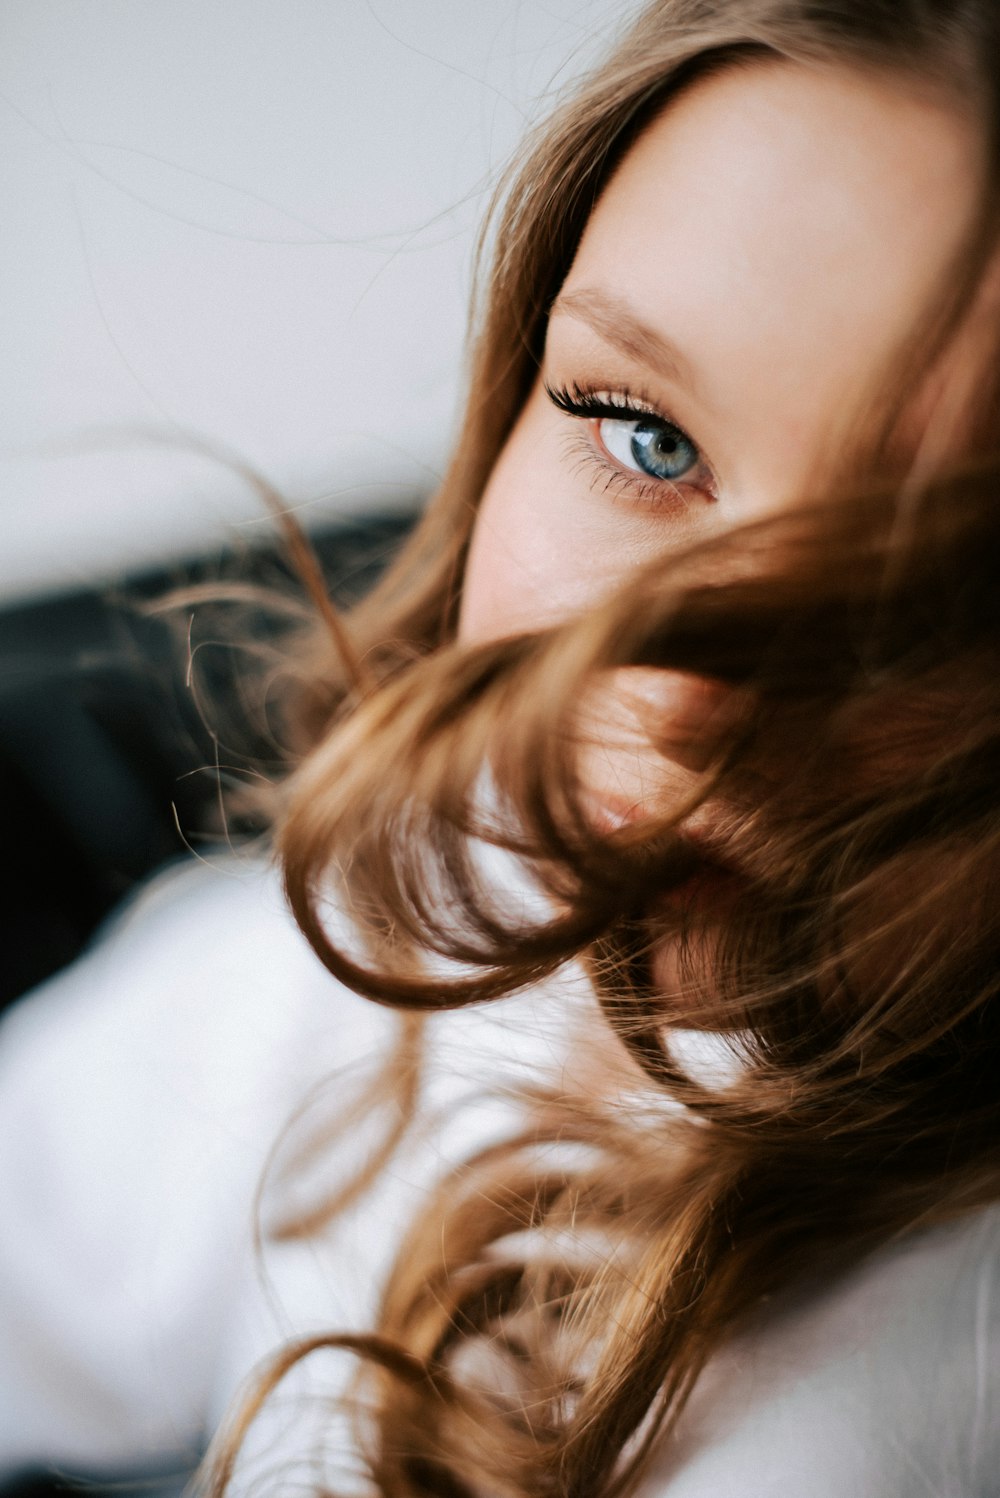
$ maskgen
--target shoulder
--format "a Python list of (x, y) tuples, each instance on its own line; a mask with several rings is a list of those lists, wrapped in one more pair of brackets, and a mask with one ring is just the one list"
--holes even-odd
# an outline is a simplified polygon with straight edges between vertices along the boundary
[(642, 1498), (785, 1498), (789, 1492), (808, 1492), (815, 1498), (846, 1498), (877, 1493), (883, 1498), (948, 1494), (950, 1498), (993, 1498), (1000, 1461), (1000, 1206), (992, 1206), (949, 1224), (908, 1235), (841, 1275), (773, 1301), (708, 1365), (671, 1445), (665, 1450)]
[[(118, 1080), (126, 1084), (125, 1061), (164, 1074), (179, 1060), (192, 1085), (210, 1076), (212, 1094), (223, 1095), (228, 1084), (238, 1085), (240, 1070), (277, 1067), (282, 1056), (298, 1063), (310, 1054), (319, 1031), (329, 1032), (332, 1012), (336, 1010), (341, 1038), (364, 1028), (370, 1007), (338, 986), (317, 960), (289, 916), (276, 871), (264, 860), (229, 857), (208, 862), (169, 868), (110, 920), (83, 958), (14, 1006), (0, 1027), (0, 1066), (14, 1086), (31, 1053), (34, 1066), (54, 1073), (75, 1061), (83, 1072), (95, 1066), (107, 1073), (106, 1046), (119, 1058)], [(353, 1022), (344, 1030), (345, 1009)]]
[[(209, 865), (186, 865), (166, 871), (115, 917), (83, 959), (17, 1004), (0, 1026), (0, 1167), (9, 1181), (30, 1146), (36, 1190), (24, 1193), (23, 1204), (42, 1203), (42, 1182), (68, 1216), (81, 1189), (98, 1196), (123, 1237), (157, 1232), (167, 1214), (173, 1224), (190, 1213), (209, 1180), (218, 1199), (211, 1216), (218, 1220), (224, 1202), (243, 1219), (275, 1139), (311, 1085), (382, 1050), (391, 1018), (343, 988), (327, 973), (298, 931), (285, 905), (277, 873), (265, 862), (228, 858)], [(96, 1233), (108, 1232), (97, 1203), (76, 1203), (82, 1221), (92, 1221)]]
[(167, 871), (118, 915), (82, 959), (13, 1007), (0, 1026), (0, 1189), (5, 1227), (0, 1239), (0, 1469), (43, 1458), (101, 1466), (156, 1461), (203, 1430), (253, 1247), (256, 1194), (275, 1140), (311, 1085), (380, 1050), (389, 1017), (341, 988), (314, 957), (286, 910), (277, 874), (264, 863), (230, 859)]

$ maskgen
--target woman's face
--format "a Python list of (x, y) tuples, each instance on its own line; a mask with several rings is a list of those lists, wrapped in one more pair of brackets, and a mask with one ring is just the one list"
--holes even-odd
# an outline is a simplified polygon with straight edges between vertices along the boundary
[[(471, 643), (546, 626), (592, 606), (644, 565), (703, 537), (794, 505), (849, 445), (880, 377), (927, 302), (975, 212), (980, 167), (974, 130), (959, 112), (891, 75), (774, 61), (733, 67), (694, 85), (666, 107), (629, 151), (597, 203), (551, 315), (540, 374), (488, 480), (475, 528), (464, 589), (459, 637)], [(610, 774), (608, 813), (641, 796), (640, 777), (616, 764)], [(664, 713), (690, 716), (692, 685), (662, 676)]]

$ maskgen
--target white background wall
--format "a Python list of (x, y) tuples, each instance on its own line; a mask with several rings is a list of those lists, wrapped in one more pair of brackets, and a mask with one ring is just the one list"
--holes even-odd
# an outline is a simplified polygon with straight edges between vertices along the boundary
[(434, 486), (455, 413), (472, 236), (487, 184), (530, 120), (544, 113), (553, 91), (593, 59), (635, 0), (0, 0), (0, 602), (38, 589), (66, 587), (196, 549), (234, 532), (248, 538), (263, 524), (258, 500), (221, 465), (184, 448), (194, 438), (237, 452), (272, 478), (309, 521), (399, 502)]

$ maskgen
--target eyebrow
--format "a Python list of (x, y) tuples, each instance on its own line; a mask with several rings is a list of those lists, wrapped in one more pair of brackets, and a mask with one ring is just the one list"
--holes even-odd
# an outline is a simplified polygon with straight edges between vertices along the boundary
[(632, 311), (627, 302), (613, 293), (593, 288), (583, 288), (558, 295), (552, 309), (551, 316), (563, 313), (585, 323), (600, 337), (631, 359), (641, 363), (655, 373), (666, 376), (694, 391), (697, 383), (693, 367), (688, 359), (670, 338), (646, 324)]

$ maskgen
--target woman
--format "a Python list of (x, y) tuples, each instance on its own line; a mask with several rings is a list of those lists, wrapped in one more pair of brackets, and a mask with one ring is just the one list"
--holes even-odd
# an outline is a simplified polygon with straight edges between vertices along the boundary
[[(215, 1449), (214, 1486), (278, 1475), (342, 1491), (348, 1451), (363, 1451), (369, 1492), (388, 1494), (984, 1494), (997, 1491), (1000, 1304), (990, 1278), (1000, 1236), (996, 874), (998, 868), (994, 347), (1000, 19), (985, 3), (810, 4), (659, 0), (543, 133), (510, 191), (475, 353), (467, 423), (442, 491), (400, 563), (333, 648), (302, 655), (304, 685), (288, 709), (308, 749), (286, 789), (277, 827), (287, 891), (302, 930), (334, 975), (371, 998), (420, 1014), (527, 991), (485, 1016), (433, 1016), (421, 1069), (421, 1024), (409, 1019), (369, 1103), (365, 1151), (340, 1118), (346, 1176), (309, 1187), (277, 1227), (269, 1268), (303, 1334), (259, 1376)], [(328, 1051), (303, 1061), (301, 1015), (288, 1010), (236, 1069), (242, 1098), (284, 1098), (329, 1067)], [(203, 940), (237, 920), (230, 894), (206, 917), (202, 887), (182, 915), (146, 915), (128, 971), (198, 917)], [(238, 1296), (222, 1314), (229, 1351), (202, 1380), (229, 1387), (250, 1312)], [(482, 1113), (449, 1082), (449, 1060), (506, 1095)], [(363, 1262), (368, 1327), (352, 1322), (342, 1284)], [(311, 1371), (353, 1359), (361, 1372), (352, 1390)], [(519, 1044), (525, 1055), (515, 1096), (500, 1063)], [(208, 1093), (222, 1054), (199, 1042)], [(196, 966), (184, 991), (214, 995)], [(320, 1452), (338, 1470), (293, 1467)], [(289, 982), (275, 947), (269, 981)]]

